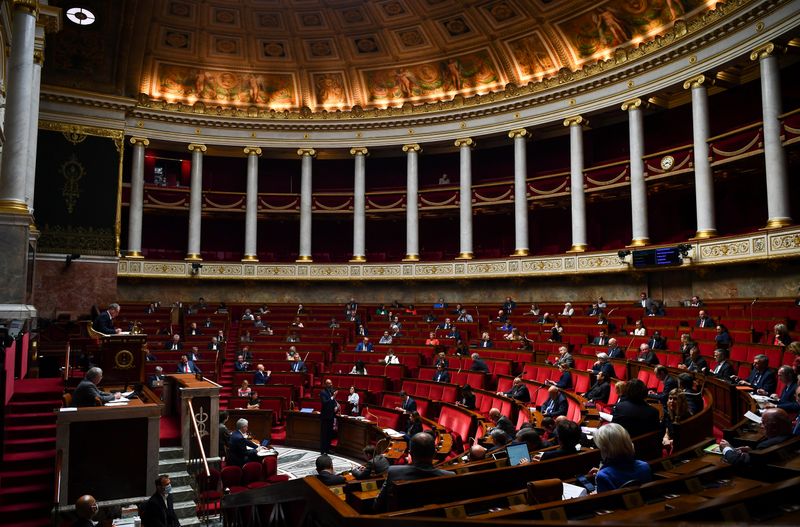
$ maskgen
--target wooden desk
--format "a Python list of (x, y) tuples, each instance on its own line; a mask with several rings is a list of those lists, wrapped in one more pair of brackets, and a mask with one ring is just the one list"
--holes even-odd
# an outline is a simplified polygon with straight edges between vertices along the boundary
[(205, 378), (199, 379), (193, 374), (170, 374), (165, 377), (168, 387), (164, 389), (173, 410), (181, 417), (182, 443), (185, 459), (196, 459), (200, 457), (198, 450), (197, 443), (192, 441), (192, 422), (190, 417), (189, 402), (191, 401), (206, 456), (210, 458), (218, 457), (219, 415), (219, 393), (221, 386)]
[(160, 404), (134, 399), (127, 405), (62, 409), (56, 412), (56, 424), (57, 428), (56, 447), (63, 452), (62, 484), (59, 496), (59, 505), (64, 506), (74, 503), (80, 495), (91, 494), (99, 501), (135, 498), (151, 495), (155, 490), (154, 481), (158, 473)]
[(245, 418), (248, 422), (248, 431), (251, 436), (259, 442), (264, 439), (271, 439), (271, 430), (273, 422), (273, 414), (272, 410), (255, 409), (228, 409), (228, 418), (226, 422), (226, 426), (231, 432), (236, 430), (236, 422), (240, 419)]

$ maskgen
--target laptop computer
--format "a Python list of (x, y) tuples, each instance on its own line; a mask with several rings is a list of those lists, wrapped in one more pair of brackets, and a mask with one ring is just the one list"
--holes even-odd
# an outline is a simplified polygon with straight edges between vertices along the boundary
[(507, 451), (509, 462), (509, 466), (516, 466), (520, 464), (520, 460), (525, 459), (530, 461), (531, 457), (530, 452), (529, 454), (527, 443), (512, 443), (507, 446)]

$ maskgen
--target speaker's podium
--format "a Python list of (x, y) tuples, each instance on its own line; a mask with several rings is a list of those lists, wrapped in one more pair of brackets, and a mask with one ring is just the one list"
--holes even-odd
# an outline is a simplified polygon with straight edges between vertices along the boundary
[(142, 334), (119, 335), (101, 336), (99, 340), (99, 356), (95, 356), (95, 362), (103, 371), (103, 379), (106, 384), (115, 383), (135, 384), (144, 382), (145, 378), (146, 344), (147, 336)]

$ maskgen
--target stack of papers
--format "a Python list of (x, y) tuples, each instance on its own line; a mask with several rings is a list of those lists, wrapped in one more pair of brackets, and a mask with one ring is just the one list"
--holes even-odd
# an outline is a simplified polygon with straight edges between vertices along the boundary
[(600, 418), (604, 420), (604, 421), (611, 422), (613, 421), (613, 415), (608, 413), (603, 412), (599, 412), (599, 414)]
[(389, 428), (384, 428), (383, 431), (385, 433), (394, 439), (398, 439), (403, 437), (403, 434), (400, 433), (393, 429)]
[(588, 491), (583, 487), (564, 482), (563, 484), (563, 490), (562, 499), (572, 499), (589, 495), (588, 494)]
[(750, 411), (747, 411), (744, 416), (745, 417), (750, 420), (758, 424), (761, 424), (762, 420), (761, 416), (758, 415)]

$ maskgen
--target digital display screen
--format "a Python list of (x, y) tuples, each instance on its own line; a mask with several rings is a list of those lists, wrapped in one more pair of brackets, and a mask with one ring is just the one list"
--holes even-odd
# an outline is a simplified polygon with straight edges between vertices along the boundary
[(682, 264), (682, 259), (680, 253), (677, 247), (662, 248), (649, 249), (633, 251), (632, 255), (634, 268), (669, 266)]

